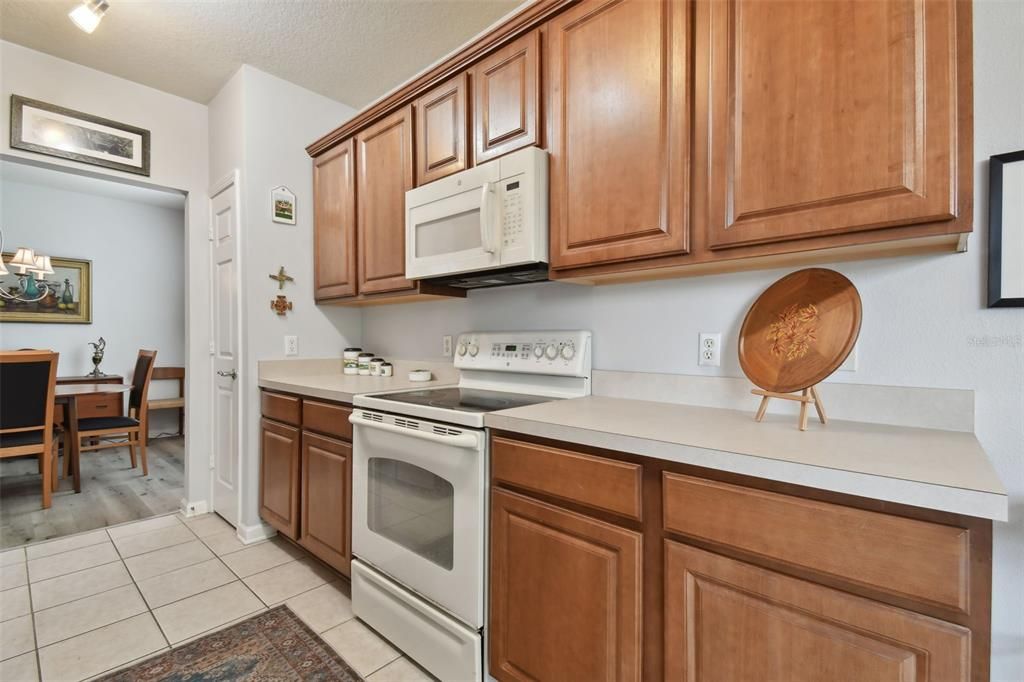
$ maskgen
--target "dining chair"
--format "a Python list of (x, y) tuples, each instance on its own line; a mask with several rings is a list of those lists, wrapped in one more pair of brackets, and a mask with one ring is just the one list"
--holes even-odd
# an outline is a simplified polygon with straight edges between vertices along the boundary
[(42, 505), (44, 509), (52, 507), (52, 490), (57, 488), (57, 441), (54, 435), (54, 407), (58, 353), (44, 350), (0, 351), (0, 459), (29, 456), (37, 456), (42, 480)]
[[(157, 351), (140, 350), (136, 362), (129, 399), (127, 416), (117, 416), (82, 418), (78, 420), (79, 453), (118, 447), (127, 444), (119, 441), (109, 442), (103, 438), (126, 436), (133, 470), (137, 465), (137, 450), (141, 459), (143, 475), (148, 475), (147, 447), (148, 433), (148, 408), (147, 399), (149, 387), (152, 377)], [(88, 445), (80, 445), (84, 440)]]

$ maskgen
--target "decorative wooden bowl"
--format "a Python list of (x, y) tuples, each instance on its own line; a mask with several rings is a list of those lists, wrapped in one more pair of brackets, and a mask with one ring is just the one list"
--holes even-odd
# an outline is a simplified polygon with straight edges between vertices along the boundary
[(760, 295), (745, 316), (739, 335), (739, 359), (742, 370), (753, 383), (765, 391), (776, 393), (789, 393), (811, 388), (838, 369), (850, 353), (858, 337), (862, 314), (861, 300), (857, 289), (845, 276), (832, 270), (820, 268), (809, 268), (789, 274), (773, 284)]

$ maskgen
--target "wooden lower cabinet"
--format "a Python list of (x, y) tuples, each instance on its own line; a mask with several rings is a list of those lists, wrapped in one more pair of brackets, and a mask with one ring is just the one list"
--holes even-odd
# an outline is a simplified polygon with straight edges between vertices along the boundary
[(298, 543), (345, 575), (350, 575), (351, 547), (351, 495), (352, 445), (339, 440), (304, 431), (302, 435), (301, 458), (301, 516)]
[(260, 517), (290, 539), (298, 539), (299, 511), (300, 432), (298, 428), (264, 418), (261, 423)]
[(642, 539), (639, 533), (509, 492), (495, 490), (492, 495), (490, 598), (490, 674), (500, 680), (602, 681), (641, 679), (642, 583)]
[(349, 575), (351, 558), (351, 522), (352, 462), (351, 428), (348, 422), (351, 406), (268, 391), (262, 391), (260, 497), (259, 512), (262, 519), (325, 563), (345, 575)]
[(665, 640), (665, 679), (710, 682), (761, 682), (765, 680), (852, 682), (958, 681), (970, 679), (970, 630), (953, 624), (793, 578), (666, 539), (665, 544)]
[(490, 642), (489, 674), (500, 680), (555, 682), (582, 680), (665, 680), (673, 682), (863, 682), (984, 682), (989, 679), (991, 579), (991, 521), (854, 497), (598, 449), (497, 432), (491, 435)]

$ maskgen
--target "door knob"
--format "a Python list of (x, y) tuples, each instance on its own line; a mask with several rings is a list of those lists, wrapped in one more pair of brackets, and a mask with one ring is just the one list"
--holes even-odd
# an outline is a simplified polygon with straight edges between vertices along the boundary
[(233, 369), (229, 371), (217, 371), (217, 375), (224, 377), (229, 377), (233, 379), (237, 379), (237, 371)]

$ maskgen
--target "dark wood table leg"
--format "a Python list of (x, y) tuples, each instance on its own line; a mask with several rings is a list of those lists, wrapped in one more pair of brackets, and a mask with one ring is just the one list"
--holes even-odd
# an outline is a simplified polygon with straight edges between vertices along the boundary
[(67, 407), (67, 428), (70, 444), (65, 455), (71, 457), (75, 493), (81, 493), (80, 452), (80, 441), (78, 433), (77, 401), (75, 396), (69, 396)]

